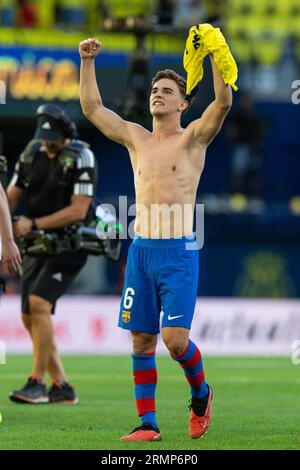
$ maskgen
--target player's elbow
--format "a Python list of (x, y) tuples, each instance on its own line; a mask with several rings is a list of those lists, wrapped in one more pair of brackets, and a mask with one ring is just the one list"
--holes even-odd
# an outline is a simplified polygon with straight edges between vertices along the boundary
[(223, 113), (227, 114), (229, 111), (232, 105), (232, 99), (229, 98), (227, 99), (222, 100), (217, 103), (219, 108)]
[(230, 108), (231, 110), (232, 102), (228, 103), (224, 103), (222, 106), (222, 109), (227, 112), (229, 112)]
[(94, 107), (87, 105), (83, 105), (82, 103), (82, 111), (84, 115), (87, 119), (91, 120), (93, 113), (95, 109)]
[(74, 206), (71, 206), (71, 216), (72, 222), (81, 222), (85, 219), (87, 215), (88, 209), (89, 208), (84, 205), (78, 205)]
[(81, 105), (82, 111), (86, 118), (90, 120), (91, 120), (93, 115), (98, 107), (101, 106), (101, 103), (99, 103), (95, 100), (96, 101), (89, 101), (82, 99), (81, 101)]
[(232, 105), (232, 100), (233, 102), (231, 89), (229, 89), (228, 88), (227, 93), (224, 93), (217, 97), (215, 101), (218, 107), (225, 113), (229, 111)]

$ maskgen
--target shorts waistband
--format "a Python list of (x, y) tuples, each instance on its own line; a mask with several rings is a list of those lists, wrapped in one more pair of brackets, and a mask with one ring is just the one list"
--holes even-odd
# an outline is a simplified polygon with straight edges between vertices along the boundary
[(195, 238), (193, 234), (192, 236), (188, 237), (177, 238), (163, 239), (146, 238), (138, 236), (134, 237), (133, 244), (137, 246), (146, 247), (158, 248), (165, 247), (178, 247), (183, 246), (188, 243), (192, 243), (195, 242)]

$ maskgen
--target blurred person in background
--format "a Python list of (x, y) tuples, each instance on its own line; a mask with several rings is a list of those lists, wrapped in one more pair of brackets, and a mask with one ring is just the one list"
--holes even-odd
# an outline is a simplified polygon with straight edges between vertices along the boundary
[(36, 2), (35, 2), (31, 0), (18, 0), (17, 5), (17, 25), (22, 27), (33, 28), (37, 26), (38, 24), (38, 16)]
[(174, 25), (179, 28), (186, 29), (189, 25), (193, 24), (197, 24), (199, 22), (199, 18), (203, 19), (207, 17), (205, 5), (204, 5), (202, 0), (176, 0), (176, 6), (174, 16)]
[(215, 26), (220, 26), (220, 23), (223, 19), (226, 12), (226, 1), (222, 0), (207, 0), (203, 2), (206, 8), (206, 15), (205, 22), (209, 23)]
[(174, 21), (174, 16), (175, 14), (177, 1), (175, 0), (159, 0), (157, 6), (156, 14), (157, 16), (157, 21), (159, 25), (166, 26), (172, 26)]
[[(87, 223), (94, 217), (91, 205), (95, 187), (95, 158), (87, 143), (74, 139), (76, 132), (76, 125), (61, 108), (50, 104), (40, 106), (37, 111), (37, 128), (33, 139), (28, 144), (18, 160), (13, 177), (7, 189), (7, 194), (11, 212), (14, 213), (25, 196), (28, 208), (27, 215), (18, 217), (14, 225), (15, 234), (22, 240), (41, 231), (54, 235), (58, 242), (66, 237), (66, 228), (83, 222)], [(33, 404), (59, 402), (74, 404), (78, 401), (74, 389), (69, 383), (56, 347), (51, 316), (54, 312), (56, 301), (64, 294), (86, 262), (87, 254), (81, 251), (76, 252), (64, 251), (57, 254), (50, 251), (37, 254), (25, 250), (23, 258), (23, 273), (21, 277), (22, 311), (22, 320), (33, 342), (33, 369), (25, 386), (11, 393), (10, 399), (16, 402)], [(43, 380), (47, 369), (53, 385), (48, 392)]]
[(230, 142), (232, 145), (232, 150), (230, 158), (230, 177), (229, 188), (231, 193), (242, 193), (253, 198), (261, 197), (261, 172), (263, 160), (263, 148), (264, 120), (256, 113), (251, 92), (244, 92), (240, 97), (239, 105), (233, 113), (228, 126), (228, 134)]

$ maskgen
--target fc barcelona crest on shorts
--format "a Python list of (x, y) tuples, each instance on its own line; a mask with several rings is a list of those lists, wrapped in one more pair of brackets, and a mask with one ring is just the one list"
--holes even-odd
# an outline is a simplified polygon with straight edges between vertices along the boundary
[(131, 313), (132, 312), (128, 311), (123, 310), (122, 315), (122, 322), (125, 323), (129, 323), (131, 318)]

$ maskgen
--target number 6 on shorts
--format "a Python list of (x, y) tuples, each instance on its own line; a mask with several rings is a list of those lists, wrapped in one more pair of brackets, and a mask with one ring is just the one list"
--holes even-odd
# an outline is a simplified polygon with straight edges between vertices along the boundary
[(129, 287), (128, 287), (125, 292), (123, 304), (124, 308), (128, 310), (132, 307), (133, 303), (133, 296), (135, 295), (135, 291), (133, 288)]

